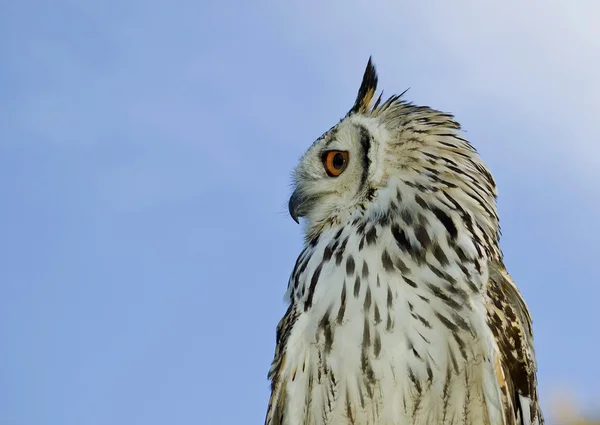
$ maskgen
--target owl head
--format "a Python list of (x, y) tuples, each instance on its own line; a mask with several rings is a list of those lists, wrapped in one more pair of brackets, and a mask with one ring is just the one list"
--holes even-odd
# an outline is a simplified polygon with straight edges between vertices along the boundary
[(496, 192), (493, 178), (475, 150), (459, 133), (460, 127), (452, 115), (404, 101), (402, 95), (393, 95), (383, 102), (380, 94), (375, 101), (378, 77), (370, 57), (354, 105), (341, 121), (316, 140), (302, 157), (293, 174), (294, 191), (289, 201), (289, 212), (293, 219), (304, 218), (306, 235), (309, 239), (329, 227), (366, 220), (378, 219), (394, 214), (410, 215), (418, 209), (428, 208), (442, 211), (454, 220), (472, 220), (474, 225), (480, 225), (488, 237), (497, 239), (499, 228), (495, 202)]

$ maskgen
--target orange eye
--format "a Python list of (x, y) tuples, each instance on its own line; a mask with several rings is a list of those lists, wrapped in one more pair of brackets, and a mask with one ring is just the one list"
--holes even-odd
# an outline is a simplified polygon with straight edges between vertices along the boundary
[(347, 151), (342, 151), (332, 150), (324, 153), (322, 158), (325, 169), (327, 173), (330, 177), (336, 177), (340, 175), (346, 168), (348, 163), (349, 155)]

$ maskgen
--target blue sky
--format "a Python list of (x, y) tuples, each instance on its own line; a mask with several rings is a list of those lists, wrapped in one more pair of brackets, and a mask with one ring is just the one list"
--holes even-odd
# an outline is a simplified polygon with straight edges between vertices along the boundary
[(380, 72), (380, 86), (388, 95), (409, 88), (408, 99), (454, 113), (497, 178), (506, 263), (533, 310), (543, 403), (549, 411), (556, 390), (567, 386), (590, 409), (600, 401), (598, 298), (600, 151), (596, 126), (600, 109), (600, 7), (595, 0), (527, 2), (508, 0), (495, 6), (472, 0), (402, 5), (398, 2), (294, 1), (217, 2), (136, 0), (81, 2), (6, 1), (0, 7), (0, 199), (0, 425), (211, 424), (262, 423), (268, 396), (266, 374), (273, 354), (275, 325), (285, 308), (282, 300), (288, 277), (302, 243), (301, 228), (286, 215), (292, 168), (305, 149), (351, 107), (369, 54)]

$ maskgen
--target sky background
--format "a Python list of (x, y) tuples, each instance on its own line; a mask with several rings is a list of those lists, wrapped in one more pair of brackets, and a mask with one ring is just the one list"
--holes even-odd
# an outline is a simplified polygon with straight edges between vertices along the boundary
[(556, 389), (567, 388), (589, 409), (600, 404), (599, 244), (600, 141), (597, 127), (600, 101), (600, 4), (596, 0), (560, 1), (447, 2), (257, 1), (56, 0), (52, 2), (4, 0), (0, 10), (0, 425), (213, 424), (262, 424), (269, 394), (266, 374), (273, 356), (275, 327), (285, 309), (283, 294), (302, 241), (301, 229), (287, 214), (292, 168), (309, 145), (343, 116), (353, 103), (367, 59), (372, 54), (379, 71), (381, 88), (389, 95), (411, 87), (406, 99), (454, 113), (496, 177), (507, 267), (519, 285), (533, 313), (542, 401), (549, 417)]

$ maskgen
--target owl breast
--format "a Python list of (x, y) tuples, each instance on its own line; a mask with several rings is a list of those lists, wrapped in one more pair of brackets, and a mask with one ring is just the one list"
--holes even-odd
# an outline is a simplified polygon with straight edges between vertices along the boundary
[(281, 372), (282, 397), (286, 405), (282, 424), (338, 425), (349, 424), (372, 425), (467, 424), (502, 424), (500, 396), (495, 384), (494, 342), (487, 324), (481, 288), (487, 278), (487, 269), (484, 261), (476, 259), (474, 244), (457, 234), (453, 243), (446, 237), (436, 237), (436, 226), (430, 226), (421, 233), (386, 218), (365, 223), (356, 220), (351, 226), (329, 229), (309, 244), (300, 256), (290, 280), (288, 295), (297, 309), (295, 322), (285, 346), (285, 363)]

